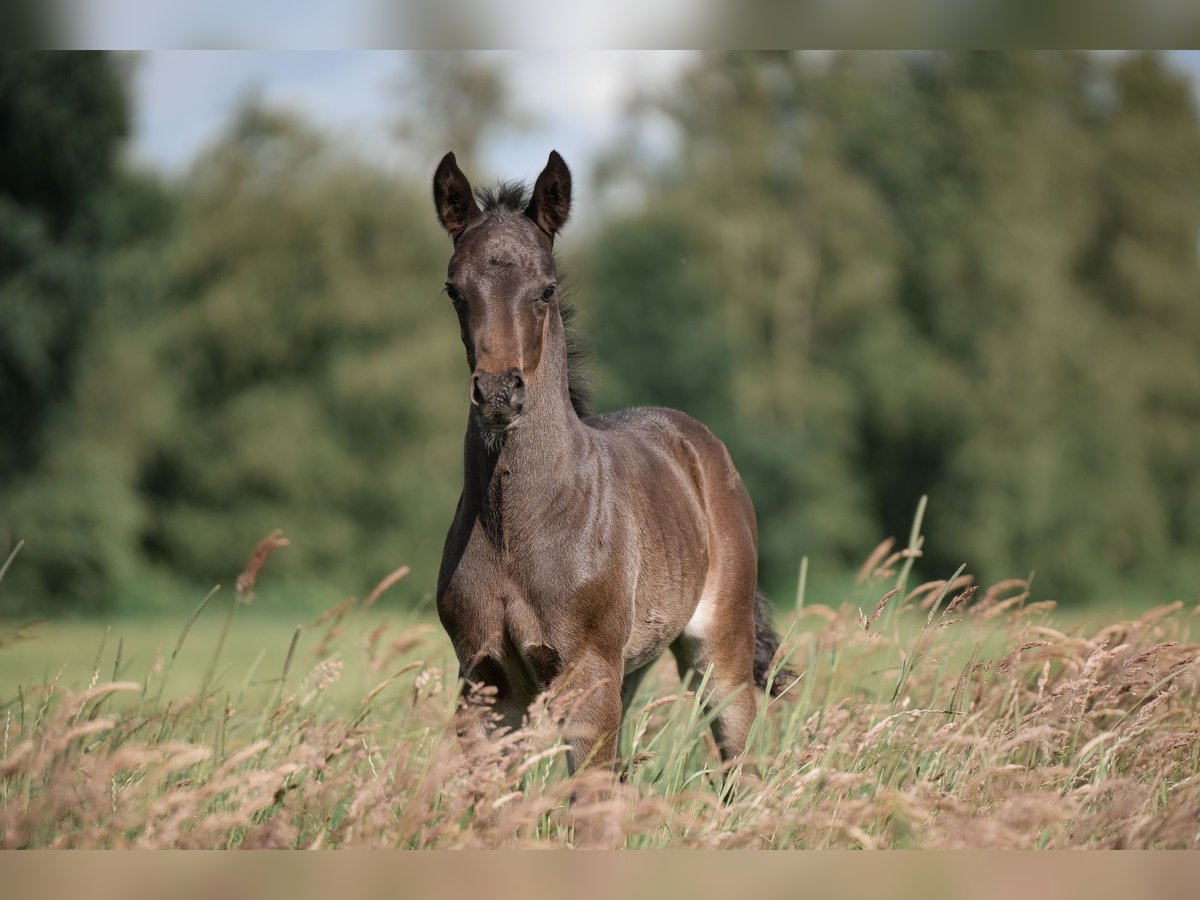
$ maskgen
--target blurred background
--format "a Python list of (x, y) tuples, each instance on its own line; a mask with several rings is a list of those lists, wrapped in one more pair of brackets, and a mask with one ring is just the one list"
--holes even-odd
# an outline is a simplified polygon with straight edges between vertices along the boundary
[(596, 406), (673, 405), (703, 420), (727, 443), (759, 510), (763, 585), (790, 602), (801, 558), (811, 560), (811, 591), (836, 594), (882, 537), (907, 535), (920, 496), (929, 495), (922, 575), (946, 578), (962, 562), (983, 582), (1035, 573), (1034, 594), (1074, 605), (1161, 602), (1200, 594), (1200, 129), (1196, 53), (1154, 53), (68, 53), (3, 51), (0, 75), (0, 562), (25, 541), (0, 586), (0, 616), (183, 611), (216, 582), (228, 584), (262, 535), (281, 527), (292, 545), (272, 559), (259, 604), (311, 609), (368, 589), (402, 563), (413, 571), (388, 597), (397, 606), (428, 603), (460, 482), (467, 370), (454, 315), (440, 291), (450, 247), (434, 218), (427, 184), (440, 156), (451, 148), (474, 183), (537, 175), (551, 147), (563, 153), (576, 176), (575, 210), (559, 249), (589, 339)]

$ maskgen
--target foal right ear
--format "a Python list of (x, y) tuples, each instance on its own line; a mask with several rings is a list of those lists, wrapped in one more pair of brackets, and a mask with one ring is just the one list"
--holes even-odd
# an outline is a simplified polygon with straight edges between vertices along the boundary
[(439, 221), (452, 239), (456, 240), (464, 228), (481, 214), (475, 201), (472, 188), (467, 178), (458, 167), (454, 153), (449, 151), (442, 159), (433, 177), (433, 196), (435, 208)]

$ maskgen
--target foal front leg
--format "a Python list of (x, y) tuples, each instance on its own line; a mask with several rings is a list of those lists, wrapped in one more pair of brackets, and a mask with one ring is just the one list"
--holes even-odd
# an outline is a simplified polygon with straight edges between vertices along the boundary
[(598, 652), (589, 650), (576, 662), (555, 678), (550, 687), (551, 693), (567, 700), (567, 712), (564, 721), (564, 733), (570, 746), (568, 768), (572, 774), (584, 768), (613, 768), (617, 760), (618, 735), (622, 717), (622, 701), (621, 690), (623, 670), (621, 662), (607, 659)]
[(578, 662), (552, 681), (551, 694), (568, 702), (563, 725), (564, 733), (569, 745), (568, 768), (572, 775), (583, 769), (599, 772), (599, 784), (589, 780), (580, 784), (572, 793), (567, 818), (577, 847), (610, 848), (620, 846), (621, 840), (616, 820), (605, 801), (611, 799), (617, 782), (616, 766), (618, 738), (622, 715), (622, 665), (594, 652), (589, 652)]
[(484, 656), (472, 661), (469, 666), (464, 666), (462, 687), (454, 720), (454, 727), (465, 757), (473, 766), (486, 761), (492, 752), (489, 748), (497, 728), (504, 728), (508, 734), (521, 726), (524, 707), (513, 697), (502, 667), (494, 658)]

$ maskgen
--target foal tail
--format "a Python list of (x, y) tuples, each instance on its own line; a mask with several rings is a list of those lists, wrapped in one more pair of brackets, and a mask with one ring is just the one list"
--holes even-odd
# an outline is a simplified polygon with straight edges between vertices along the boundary
[[(767, 688), (768, 682), (780, 643), (780, 638), (773, 625), (771, 614), (773, 603), (760, 591), (756, 591), (753, 615), (755, 634), (755, 652), (753, 664), (753, 674), (755, 683), (761, 688)], [(787, 667), (781, 666), (775, 671), (773, 679), (770, 684), (770, 694), (777, 697), (796, 677), (794, 671)]]

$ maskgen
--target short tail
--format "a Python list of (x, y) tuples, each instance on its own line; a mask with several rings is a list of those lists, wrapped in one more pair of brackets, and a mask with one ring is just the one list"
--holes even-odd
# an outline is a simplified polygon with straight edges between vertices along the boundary
[[(761, 688), (767, 688), (768, 682), (780, 643), (780, 638), (773, 625), (771, 613), (774, 604), (759, 590), (755, 596), (753, 616), (755, 632), (755, 652), (753, 664), (753, 674), (755, 683)], [(781, 666), (774, 673), (770, 686), (771, 696), (777, 696), (792, 683), (796, 676), (790, 668)]]

